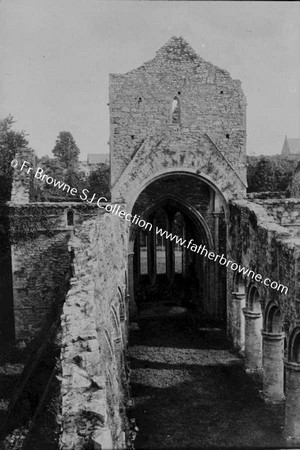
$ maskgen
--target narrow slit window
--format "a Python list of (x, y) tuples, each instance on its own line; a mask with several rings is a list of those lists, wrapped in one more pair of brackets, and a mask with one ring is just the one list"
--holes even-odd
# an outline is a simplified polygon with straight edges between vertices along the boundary
[(172, 123), (175, 124), (179, 124), (180, 122), (180, 108), (179, 99), (176, 97), (175, 96), (172, 102)]
[(74, 226), (74, 212), (70, 210), (70, 211), (67, 212), (67, 226)]

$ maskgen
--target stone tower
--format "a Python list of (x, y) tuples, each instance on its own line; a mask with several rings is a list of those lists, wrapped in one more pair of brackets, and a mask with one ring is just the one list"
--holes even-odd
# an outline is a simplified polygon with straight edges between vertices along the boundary
[[(155, 57), (138, 68), (122, 75), (116, 74), (110, 75), (109, 103), (110, 107), (110, 148), (112, 201), (126, 203), (128, 211), (137, 213), (169, 230), (180, 229), (183, 234), (205, 244), (209, 250), (226, 253), (226, 237), (227, 203), (230, 198), (244, 196), (246, 188), (246, 101), (239, 81), (231, 78), (228, 72), (200, 58), (183, 38), (172, 37), (157, 53)], [(141, 232), (132, 226), (129, 245), (129, 272), (131, 267), (131, 295), (138, 299), (151, 297), (149, 292), (162, 284), (172, 287), (179, 276), (183, 287), (184, 280), (195, 279), (194, 300), (200, 308), (213, 318), (222, 318), (226, 309), (226, 271), (219, 268), (200, 255), (193, 257), (183, 248), (175, 248), (172, 243), (158, 241), (154, 235), (142, 236)], [(186, 291), (181, 297), (192, 297)]]

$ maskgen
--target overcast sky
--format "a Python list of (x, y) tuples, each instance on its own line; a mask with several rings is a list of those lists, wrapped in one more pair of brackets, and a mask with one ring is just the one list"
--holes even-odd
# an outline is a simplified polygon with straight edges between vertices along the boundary
[(139, 66), (154, 56), (156, 51), (173, 36), (183, 36), (201, 57), (230, 72), (231, 76), (240, 80), (248, 101), (247, 116), (247, 153), (280, 154), (285, 134), (289, 137), (300, 137), (300, 2), (228, 2), (118, 1), (80, 0), (1, 0), (0, 8), (0, 119), (11, 113), (16, 119), (16, 129), (24, 129), (29, 135), (29, 142), (39, 155), (50, 154), (59, 131), (66, 130), (72, 133), (81, 151), (81, 159), (85, 159), (88, 153), (105, 153), (109, 151), (107, 142), (109, 137), (108, 94), (108, 73), (124, 73)]

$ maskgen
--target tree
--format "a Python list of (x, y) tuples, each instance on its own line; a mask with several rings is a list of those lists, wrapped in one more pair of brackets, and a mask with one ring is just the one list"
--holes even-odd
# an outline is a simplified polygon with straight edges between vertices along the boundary
[(17, 150), (24, 148), (28, 148), (28, 142), (25, 137), (26, 135), (24, 131), (16, 131), (12, 129), (15, 122), (12, 115), (9, 116), (0, 121), (0, 202), (5, 202), (11, 199), (11, 194), (13, 175), (13, 169), (11, 166), (11, 162), (15, 157)]
[[(64, 174), (65, 170), (63, 168), (61, 163), (55, 158), (51, 158), (47, 155), (40, 158), (38, 162), (38, 166), (42, 168), (47, 175), (60, 181), (64, 181)], [(65, 193), (62, 193), (59, 189), (55, 188), (52, 184), (50, 185), (46, 183), (38, 183), (39, 189), (38, 191), (39, 195), (39, 201), (51, 201), (53, 197), (65, 197)]]
[(292, 176), (296, 163), (295, 161), (274, 156), (267, 157), (247, 157), (247, 170), (248, 192), (263, 192), (269, 191), (274, 192), (281, 191), (285, 191), (292, 180)]
[(252, 181), (256, 192), (269, 191), (273, 191), (275, 182), (275, 172), (273, 164), (267, 159), (263, 157), (258, 162), (256, 167), (254, 176)]
[(96, 193), (107, 198), (107, 200), (110, 200), (110, 186), (109, 182), (110, 174), (110, 169), (108, 165), (101, 163), (99, 167), (95, 171), (91, 172), (89, 176), (87, 181), (88, 187), (90, 194)]
[(72, 188), (76, 188), (78, 192), (78, 195), (71, 195), (65, 190), (59, 189), (52, 184), (40, 183), (39, 197), (39, 201), (65, 201), (69, 200), (74, 201), (78, 200), (81, 192), (84, 187), (86, 187), (85, 173), (78, 170), (72, 166), (68, 168), (64, 168), (57, 158), (50, 158), (47, 154), (40, 159), (38, 164), (43, 170), (45, 174), (58, 181), (64, 182)]
[(76, 165), (80, 151), (76, 144), (76, 143), (71, 133), (66, 131), (61, 131), (58, 136), (56, 140), (55, 146), (52, 151), (54, 155), (60, 162), (64, 168), (74, 168)]

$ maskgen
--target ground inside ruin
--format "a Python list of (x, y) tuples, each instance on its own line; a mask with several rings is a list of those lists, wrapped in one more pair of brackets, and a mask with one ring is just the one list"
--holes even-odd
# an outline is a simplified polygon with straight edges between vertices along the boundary
[(226, 339), (225, 329), (207, 326), (196, 320), (194, 316), (180, 315), (174, 316), (145, 317), (139, 321), (139, 329), (132, 330), (130, 335), (131, 385), (133, 400), (131, 415), (135, 419), (138, 430), (135, 442), (135, 449), (208, 448), (285, 448), (282, 436), (283, 422), (283, 405), (267, 405), (260, 396), (261, 385), (248, 377), (242, 368), (243, 360), (231, 351)]

